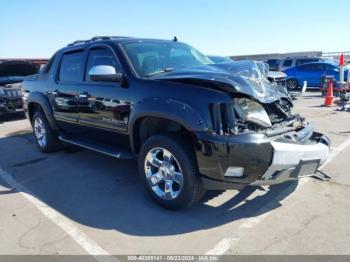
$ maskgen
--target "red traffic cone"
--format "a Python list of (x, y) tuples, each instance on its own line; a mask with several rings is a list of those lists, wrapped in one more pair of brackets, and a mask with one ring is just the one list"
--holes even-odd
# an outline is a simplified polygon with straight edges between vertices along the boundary
[(334, 81), (330, 80), (328, 82), (327, 92), (324, 102), (324, 106), (331, 106), (335, 105), (333, 103), (334, 99), (333, 92), (333, 82)]
[(344, 54), (341, 54), (340, 58), (339, 63), (340, 66), (344, 66), (345, 65)]

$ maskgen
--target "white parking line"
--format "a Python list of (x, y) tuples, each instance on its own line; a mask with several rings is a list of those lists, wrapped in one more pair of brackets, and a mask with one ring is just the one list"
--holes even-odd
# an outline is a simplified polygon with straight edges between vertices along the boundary
[[(274, 205), (273, 201), (271, 201), (259, 210), (262, 214), (258, 216), (249, 218), (244, 221), (239, 227), (231, 237), (225, 238), (220, 241), (211, 249), (205, 255), (223, 255), (229, 250), (233, 248), (233, 247), (245, 233), (242, 229), (248, 229), (252, 228), (257, 225), (273, 211), (268, 211), (270, 206)], [(327, 160), (319, 169), (323, 168), (327, 165), (337, 156), (345, 149), (350, 145), (350, 138), (348, 138), (336, 148), (333, 148)], [(299, 181), (297, 188), (294, 191), (294, 192), (298, 190), (310, 180), (310, 178), (304, 178)], [(278, 195), (275, 199), (279, 199)], [(283, 194), (283, 192), (280, 193)]]
[(45, 216), (64, 231), (68, 235), (74, 240), (90, 255), (94, 256), (95, 259), (100, 262), (114, 262), (118, 261), (118, 260), (101, 247), (84, 233), (75, 226), (70, 220), (60, 213), (50, 207), (46, 204), (40, 200), (24, 186), (19, 183), (9, 174), (0, 167), (0, 177), (5, 180), (7, 184), (14, 188), (29, 201)]

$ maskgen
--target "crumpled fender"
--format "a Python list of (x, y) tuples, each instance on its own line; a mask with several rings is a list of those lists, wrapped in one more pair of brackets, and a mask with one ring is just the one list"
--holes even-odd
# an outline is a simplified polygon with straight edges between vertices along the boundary
[(197, 111), (186, 103), (170, 98), (161, 98), (156, 97), (152, 98), (148, 98), (136, 103), (133, 107), (129, 122), (131, 130), (137, 120), (141, 118), (146, 116), (150, 116), (162, 118), (172, 120), (182, 125), (189, 130), (193, 131), (204, 132), (208, 131), (208, 125)]

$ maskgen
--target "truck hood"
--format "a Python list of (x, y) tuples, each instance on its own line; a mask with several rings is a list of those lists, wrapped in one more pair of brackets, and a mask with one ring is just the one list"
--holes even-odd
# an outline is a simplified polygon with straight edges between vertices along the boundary
[(240, 93), (248, 96), (262, 103), (272, 103), (283, 98), (287, 99), (292, 104), (291, 99), (286, 89), (277, 85), (273, 85), (267, 80), (268, 68), (265, 63), (256, 61), (235, 61), (231, 63), (213, 64), (175, 70), (154, 75), (148, 78), (150, 79), (181, 82), (198, 85), (205, 87), (218, 89), (230, 93), (235, 94)]

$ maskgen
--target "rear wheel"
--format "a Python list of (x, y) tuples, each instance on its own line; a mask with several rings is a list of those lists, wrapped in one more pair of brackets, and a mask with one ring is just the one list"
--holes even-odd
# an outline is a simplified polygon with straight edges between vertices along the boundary
[(295, 79), (288, 79), (287, 82), (287, 88), (290, 90), (294, 90), (298, 89), (299, 85), (298, 81)]
[(149, 138), (142, 146), (139, 157), (139, 172), (147, 191), (156, 202), (162, 206), (169, 209), (181, 209), (189, 207), (196, 203), (200, 199), (202, 198), (205, 192), (201, 183), (194, 151), (187, 139), (179, 135), (167, 134), (162, 135), (156, 135)]
[(57, 135), (52, 129), (48, 123), (47, 119), (41, 111), (36, 111), (33, 116), (32, 123), (34, 133), (34, 137), (37, 145), (41, 151), (46, 153), (55, 151), (59, 149), (60, 143)]

